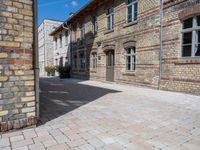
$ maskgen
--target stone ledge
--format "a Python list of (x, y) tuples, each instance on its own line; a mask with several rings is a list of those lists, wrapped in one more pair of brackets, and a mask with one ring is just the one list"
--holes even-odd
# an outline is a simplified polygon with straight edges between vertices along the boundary
[(28, 118), (22, 119), (10, 121), (2, 122), (0, 122), (0, 132), (6, 132), (10, 130), (14, 130), (23, 128), (35, 125), (37, 124), (37, 117), (30, 117)]

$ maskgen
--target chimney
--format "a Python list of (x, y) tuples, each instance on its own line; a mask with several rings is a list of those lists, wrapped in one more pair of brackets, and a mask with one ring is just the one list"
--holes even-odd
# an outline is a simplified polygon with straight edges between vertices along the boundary
[(74, 16), (75, 13), (74, 12), (70, 12), (69, 14), (70, 18)]

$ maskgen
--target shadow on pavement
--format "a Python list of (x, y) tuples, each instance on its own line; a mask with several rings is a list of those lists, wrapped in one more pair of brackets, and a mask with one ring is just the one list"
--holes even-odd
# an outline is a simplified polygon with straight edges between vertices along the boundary
[(89, 103), (109, 93), (116, 93), (121, 91), (118, 91), (107, 89), (92, 86), (80, 84), (81, 81), (76, 80), (72, 79), (68, 79), (62, 80), (54, 78), (41, 78), (40, 81), (40, 119), (38, 125), (40, 125), (45, 124), (45, 123), (63, 115), (79, 107)]

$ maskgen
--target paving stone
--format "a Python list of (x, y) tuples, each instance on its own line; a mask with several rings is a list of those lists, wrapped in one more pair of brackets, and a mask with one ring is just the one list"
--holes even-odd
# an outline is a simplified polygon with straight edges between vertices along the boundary
[[(3, 134), (0, 138), (0, 149), (11, 149), (10, 140), (13, 147), (13, 149), (27, 147), (31, 150), (58, 149), (62, 149), (79, 150), (83, 149), (122, 150), (144, 150), (156, 150), (160, 149), (165, 150), (199, 150), (200, 129), (200, 107), (200, 97), (183, 94), (160, 91), (124, 85), (111, 84), (92, 81), (67, 80), (51, 79), (42, 79), (41, 95), (42, 93), (41, 106), (46, 109), (41, 109), (41, 123), (38, 128), (26, 129), (15, 132)], [(70, 100), (61, 94), (55, 94), (57, 90), (70, 93)], [(59, 87), (54, 86), (50, 86), (50, 84), (58, 85), (62, 83)], [(51, 104), (51, 99), (56, 99)], [(52, 95), (47, 91), (53, 91)], [(80, 104), (76, 108), (74, 104)], [(82, 93), (78, 94), (80, 90)]]
[(27, 139), (23, 140), (14, 142), (11, 143), (13, 149), (23, 147), (28, 145), (33, 144), (33, 140), (31, 139)]
[(32, 150), (45, 150), (45, 148), (43, 144), (41, 143), (37, 143), (35, 144), (29, 145), (29, 149)]
[(49, 141), (44, 141), (43, 143), (45, 147), (49, 147), (55, 145), (57, 145), (57, 142), (54, 140), (47, 140)]
[(20, 147), (12, 150), (29, 150), (28, 147), (29, 146), (23, 146), (25, 147)]
[(69, 150), (69, 146), (67, 146), (67, 145), (63, 143), (64, 144), (61, 144), (53, 146), (47, 148), (47, 150)]
[(21, 135), (19, 136), (10, 137), (10, 141), (13, 142), (19, 141), (24, 139), (25, 138)]
[(1, 138), (0, 141), (0, 148), (5, 147), (11, 146), (10, 145), (10, 143), (9, 138)]
[(78, 147), (82, 150), (94, 150), (95, 148), (89, 144), (85, 144)]

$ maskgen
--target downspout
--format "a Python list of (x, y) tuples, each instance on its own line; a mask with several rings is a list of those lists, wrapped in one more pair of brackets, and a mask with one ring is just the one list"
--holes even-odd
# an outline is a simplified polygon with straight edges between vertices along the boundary
[[(62, 23), (62, 26), (65, 30), (70, 31), (69, 29), (68, 27), (65, 27), (65, 21), (63, 25)], [(70, 43), (69, 45), (69, 50), (68, 48), (69, 52), (68, 53), (70, 54), (69, 59), (70, 59), (69, 62), (71, 66), (71, 61), (70, 63), (71, 59), (70, 48)], [(70, 33), (69, 31), (69, 36), (70, 34)], [(68, 38), (68, 37), (67, 36), (67, 38)], [(71, 39), (70, 40), (71, 42)]]
[[(63, 24), (63, 28), (67, 29), (69, 31), (70, 39), (69, 45), (70, 57), (70, 65), (72, 65), (72, 31), (71, 26), (66, 25), (68, 26), (66, 28)], [(67, 22), (63, 23), (66, 24), (66, 23)]]
[(33, 44), (33, 65), (35, 80), (34, 79), (35, 83), (35, 91), (36, 107), (36, 115), (38, 120), (39, 118), (39, 67), (38, 46), (38, 0), (34, 0), (33, 3), (34, 3), (33, 6), (33, 13), (34, 11), (33, 15), (34, 19), (33, 20), (33, 41), (34, 39)]
[(160, 0), (160, 46), (159, 61), (159, 77), (158, 86), (158, 90), (162, 89), (161, 88), (161, 82), (163, 67), (163, 0)]

